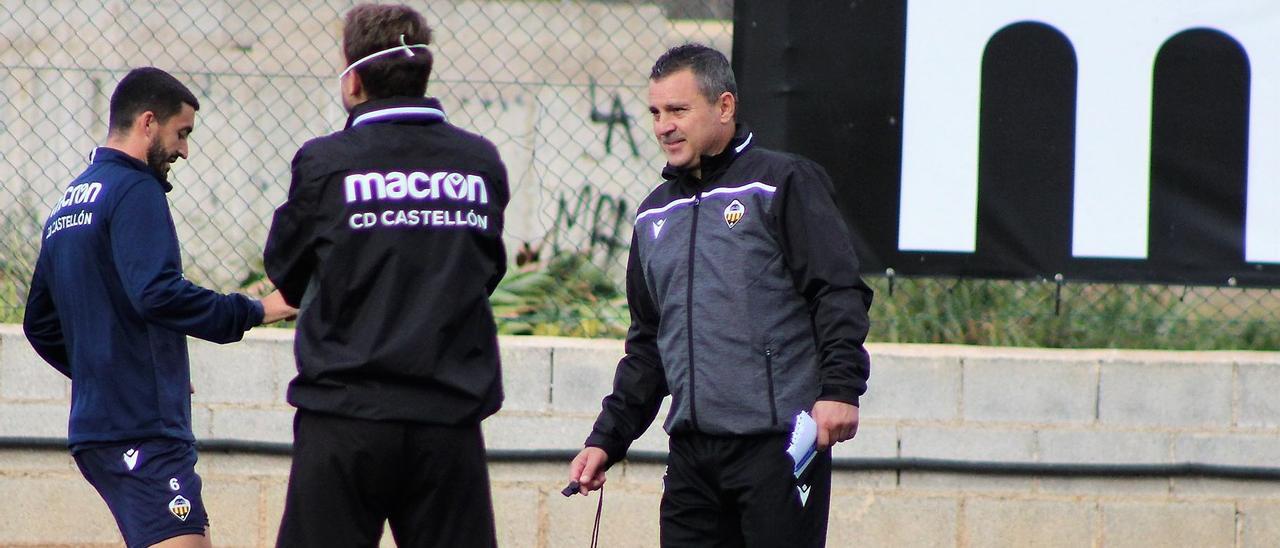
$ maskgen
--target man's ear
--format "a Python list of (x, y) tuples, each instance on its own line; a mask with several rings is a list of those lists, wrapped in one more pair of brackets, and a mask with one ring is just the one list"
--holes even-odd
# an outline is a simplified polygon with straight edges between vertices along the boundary
[(735, 119), (736, 113), (736, 97), (731, 93), (727, 91), (721, 94), (717, 100), (717, 110), (719, 119), (723, 123), (730, 123)]
[(353, 99), (358, 99), (363, 93), (363, 84), (358, 72), (353, 70), (342, 80), (342, 92), (344, 96)]
[(155, 123), (158, 127), (158, 120), (153, 111), (144, 111), (134, 120), (133, 129), (137, 134), (150, 139), (152, 136), (153, 129), (152, 124)]

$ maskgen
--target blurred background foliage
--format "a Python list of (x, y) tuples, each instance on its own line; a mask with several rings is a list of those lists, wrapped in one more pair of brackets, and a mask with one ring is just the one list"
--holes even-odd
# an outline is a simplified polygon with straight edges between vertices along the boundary
[[(1280, 332), (1271, 316), (1276, 298), (1271, 290), (1135, 284), (1058, 283), (1051, 280), (987, 280), (867, 276), (866, 281), (875, 289), (870, 342), (931, 343), (1060, 348), (1148, 348), (1194, 350), (1280, 350)], [(491, 298), (500, 333), (514, 335), (549, 335), (624, 338), (629, 321), (624, 290), (584, 254), (567, 253), (513, 267)], [(1232, 309), (1231, 320), (1220, 318), (1223, 309)]]

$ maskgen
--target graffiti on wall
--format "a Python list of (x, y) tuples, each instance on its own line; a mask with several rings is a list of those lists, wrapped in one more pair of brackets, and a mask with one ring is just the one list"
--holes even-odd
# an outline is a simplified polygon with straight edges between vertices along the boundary
[(619, 131), (625, 138), (629, 145), (632, 157), (639, 157), (639, 152), (635, 138), (632, 132), (632, 117), (626, 111), (620, 95), (616, 92), (612, 94), (610, 110), (606, 113), (598, 109), (596, 99), (596, 90), (597, 84), (593, 78), (589, 83), (589, 93), (591, 104), (590, 120), (594, 123), (607, 125), (604, 143), (606, 154), (612, 154), (612, 145), (615, 128), (620, 127)]
[[(580, 189), (562, 189), (557, 196), (555, 217), (546, 239), (553, 256), (565, 251), (577, 251), (585, 254), (595, 263), (603, 266), (612, 265), (628, 247), (631, 227), (629, 221), (631, 207), (625, 197), (611, 195), (601, 191), (589, 184), (584, 184)], [(585, 231), (587, 238), (584, 245), (570, 237), (569, 233), (575, 229)]]

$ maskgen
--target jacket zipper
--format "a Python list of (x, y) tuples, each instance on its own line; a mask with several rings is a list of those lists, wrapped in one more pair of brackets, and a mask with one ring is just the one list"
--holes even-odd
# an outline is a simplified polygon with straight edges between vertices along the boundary
[(689, 249), (688, 264), (688, 274), (686, 298), (686, 317), (689, 365), (689, 372), (690, 412), (694, 430), (699, 430), (696, 408), (696, 395), (693, 326), (693, 305), (695, 248), (700, 204), (700, 192), (695, 194), (692, 209), (692, 225)]
[(772, 423), (775, 427), (778, 423), (777, 411), (775, 397), (775, 392), (772, 362), (773, 349), (770, 347), (766, 347), (765, 352), (765, 360), (767, 379), (768, 395), (769, 399)]

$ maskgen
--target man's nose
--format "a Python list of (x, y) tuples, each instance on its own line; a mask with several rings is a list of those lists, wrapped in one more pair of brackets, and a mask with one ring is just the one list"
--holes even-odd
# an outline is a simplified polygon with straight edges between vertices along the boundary
[(657, 135), (664, 135), (670, 133), (675, 130), (675, 126), (668, 117), (659, 116), (654, 121), (654, 130)]

